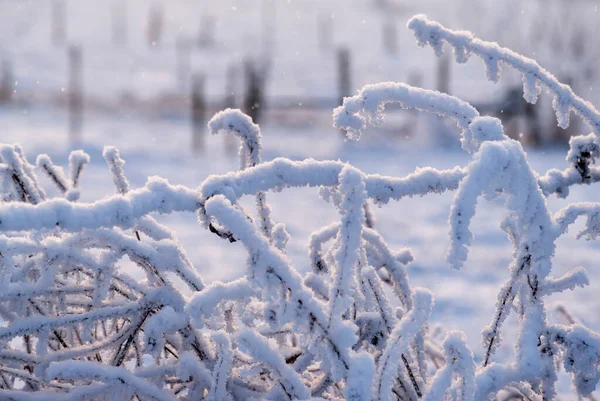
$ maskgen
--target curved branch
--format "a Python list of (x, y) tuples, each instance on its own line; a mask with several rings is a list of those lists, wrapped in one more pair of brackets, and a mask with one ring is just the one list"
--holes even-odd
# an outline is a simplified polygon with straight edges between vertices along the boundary
[(456, 61), (461, 63), (467, 61), (470, 54), (474, 54), (482, 58), (486, 66), (488, 79), (496, 83), (499, 78), (499, 62), (504, 63), (523, 73), (524, 99), (531, 103), (536, 103), (538, 96), (541, 92), (540, 83), (555, 95), (553, 105), (559, 125), (563, 128), (567, 128), (569, 124), (569, 114), (572, 110), (583, 119), (592, 129), (596, 135), (600, 135), (600, 112), (590, 103), (577, 96), (568, 85), (560, 83), (554, 76), (535, 61), (525, 57), (507, 48), (500, 47), (497, 43), (483, 41), (474, 37), (471, 32), (450, 30), (438, 23), (430, 20), (424, 15), (417, 15), (410, 19), (407, 25), (414, 33), (420, 46), (430, 45), (439, 57), (442, 53), (442, 46), (444, 42), (449, 43), (454, 49)]
[[(219, 112), (208, 122), (208, 126), (212, 134), (216, 134), (222, 131), (233, 133), (239, 137), (241, 143), (239, 151), (240, 163), (240, 171), (260, 164), (261, 136), (260, 127), (252, 121), (251, 117), (236, 109), (228, 109)], [(266, 200), (266, 194), (261, 191), (256, 193), (256, 203), (260, 227), (262, 232), (267, 238), (271, 238), (274, 224), (271, 219), (271, 210)]]
[(393, 103), (399, 104), (403, 109), (412, 110), (412, 109), (445, 117), (452, 118), (463, 131), (467, 131), (469, 126), (473, 119), (479, 116), (479, 112), (472, 106), (456, 97), (435, 91), (418, 88), (402, 83), (390, 82), (385, 82), (376, 84), (364, 86), (355, 96), (344, 98), (343, 105), (336, 108), (333, 113), (334, 127), (342, 129), (346, 129), (349, 139), (359, 139), (362, 131), (366, 126), (367, 122), (378, 124), (382, 122), (383, 118), (382, 112), (386, 104)]

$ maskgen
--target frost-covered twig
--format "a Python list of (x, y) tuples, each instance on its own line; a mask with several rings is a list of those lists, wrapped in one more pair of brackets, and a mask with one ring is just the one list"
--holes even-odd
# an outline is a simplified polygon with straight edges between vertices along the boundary
[(467, 131), (469, 125), (473, 119), (479, 116), (477, 110), (465, 102), (455, 97), (435, 91), (412, 87), (403, 83), (386, 82), (372, 85), (367, 85), (360, 90), (358, 94), (344, 99), (343, 105), (335, 109), (333, 114), (334, 126), (347, 131), (349, 138), (359, 140), (361, 132), (366, 126), (367, 122), (378, 125), (383, 119), (382, 111), (387, 103), (398, 103), (403, 109), (414, 109), (454, 119), (457, 124), (463, 131)]
[(237, 334), (236, 338), (244, 349), (253, 356), (256, 361), (267, 363), (272, 368), (280, 383), (281, 388), (288, 399), (297, 399), (301, 400), (310, 398), (310, 393), (299, 374), (288, 365), (276, 348), (271, 345), (265, 338), (260, 336), (255, 332), (249, 329), (245, 329)]
[(169, 393), (130, 373), (123, 368), (101, 366), (96, 363), (85, 361), (74, 361), (53, 362), (48, 371), (48, 377), (66, 380), (91, 379), (120, 387), (128, 392), (130, 396), (138, 394), (148, 399), (159, 401), (173, 401), (174, 397)]
[(422, 400), (429, 401), (443, 400), (448, 391), (454, 391), (460, 395), (460, 400), (469, 401), (474, 401), (475, 385), (475, 369), (472, 352), (468, 349), (463, 333), (458, 332), (450, 332), (444, 341), (444, 349), (446, 365), (438, 371), (433, 379), (426, 395)]
[[(475, 211), (476, 200), (482, 193), (495, 194), (501, 190), (506, 199), (506, 205), (510, 212), (502, 226), (513, 243), (515, 258), (511, 266), (511, 277), (501, 290), (493, 322), (484, 332), (485, 355), (483, 366), (487, 368), (478, 374), (478, 380), (490, 380), (489, 375), (496, 376), (494, 385), (486, 388), (478, 384), (476, 399), (496, 392), (510, 381), (540, 383), (540, 392), (545, 399), (555, 399), (557, 340), (546, 334), (550, 329), (546, 322), (543, 297), (553, 292), (571, 288), (587, 283), (586, 276), (576, 272), (559, 279), (550, 278), (551, 258), (554, 253), (555, 241), (572, 221), (587, 208), (563, 211), (556, 223), (551, 217), (543, 195), (537, 183), (535, 175), (529, 166), (521, 146), (516, 141), (485, 142), (469, 167), (469, 173), (461, 183), (451, 213), (451, 250), (448, 255), (448, 261), (459, 268), (466, 258), (466, 251), (472, 237), (469, 228), (469, 223)], [(517, 380), (511, 370), (502, 373), (502, 380), (498, 378), (500, 368), (489, 364), (490, 357), (500, 340), (500, 326), (510, 312), (514, 301), (518, 299), (519, 323), (520, 328), (516, 348), (517, 361), (515, 369), (521, 375)]]
[(84, 152), (80, 150), (74, 151), (69, 155), (69, 168), (72, 187), (77, 188), (79, 185), (81, 175), (84, 170), (86, 165), (90, 162), (90, 157)]
[(67, 192), (69, 186), (62, 172), (63, 171), (58, 170), (51, 160), (48, 155), (39, 155), (37, 159), (37, 165), (44, 171), (57, 187), (63, 194)]
[(359, 270), (360, 258), (366, 258), (361, 242), (362, 238), (362, 228), (365, 221), (363, 206), (366, 196), (364, 177), (360, 172), (350, 167), (346, 167), (340, 173), (339, 189), (341, 200), (340, 208), (342, 215), (342, 220), (337, 237), (335, 260), (335, 269), (332, 276), (333, 280), (330, 291), (328, 317), (329, 325), (341, 323), (342, 316), (352, 304), (354, 298), (353, 293), (357, 285), (355, 278)]
[[(253, 123), (251, 118), (243, 113), (239, 110), (227, 109), (218, 113), (212, 117), (208, 124), (210, 131), (214, 134), (222, 131), (234, 133), (240, 138), (240, 147), (239, 151), (240, 163), (240, 170), (255, 166), (259, 164), (261, 160), (260, 154), (261, 146), (261, 135), (259, 126)], [(265, 192), (261, 191), (255, 195), (260, 227), (262, 232), (267, 238), (271, 238), (273, 227), (273, 223), (270, 216), (271, 212), (270, 208), (266, 200)]]
[[(152, 238), (159, 240), (169, 239), (175, 242), (174, 250), (178, 257), (183, 263), (175, 269), (178, 275), (195, 291), (199, 291), (205, 288), (201, 278), (195, 271), (195, 269), (184, 250), (178, 242), (174, 234), (164, 226), (158, 223), (153, 217), (147, 215), (139, 218), (135, 228), (136, 237), (140, 242), (140, 236), (138, 230)], [(117, 191), (123, 195), (127, 194), (130, 190), (123, 168), (124, 162), (116, 148), (112, 147), (105, 147), (103, 155), (111, 171)]]
[(27, 230), (59, 227), (67, 232), (75, 232), (86, 228), (107, 227), (105, 228), (119, 227), (125, 229), (133, 228), (138, 219), (153, 212), (166, 213), (171, 213), (175, 211), (196, 211), (200, 206), (200, 198), (195, 192), (185, 187), (169, 185), (166, 180), (151, 176), (145, 187), (130, 191), (125, 195), (112, 197), (89, 204), (73, 203), (63, 199), (52, 199), (44, 202), (38, 206), (26, 204), (7, 203), (0, 205), (0, 231), (22, 231)]
[(407, 25), (414, 33), (420, 46), (430, 45), (439, 57), (442, 53), (442, 46), (444, 42), (449, 43), (454, 49), (456, 61), (460, 63), (466, 62), (471, 54), (479, 55), (485, 63), (488, 79), (497, 82), (499, 78), (500, 62), (506, 64), (521, 72), (523, 76), (524, 99), (531, 103), (536, 103), (542, 85), (554, 95), (553, 105), (559, 125), (563, 128), (567, 128), (569, 124), (569, 115), (572, 110), (583, 119), (592, 129), (597, 137), (600, 133), (600, 114), (593, 105), (576, 95), (568, 85), (562, 84), (551, 74), (532, 59), (527, 58), (497, 44), (483, 41), (474, 37), (470, 32), (450, 30), (422, 15), (417, 15), (409, 20)]
[[(289, 263), (283, 255), (269, 246), (264, 237), (259, 236), (253, 226), (241, 212), (232, 207), (231, 203), (222, 196), (214, 196), (206, 204), (206, 211), (209, 216), (214, 216), (237, 236), (246, 247), (252, 258), (252, 268), (248, 273), (250, 278), (263, 283), (262, 288), (266, 290), (270, 288), (269, 281), (275, 279), (287, 288), (289, 292), (287, 319), (293, 318), (297, 313), (305, 318), (301, 319), (296, 318), (291, 321), (301, 331), (307, 330), (307, 323), (311, 334), (321, 339), (323, 348), (335, 359), (331, 362), (338, 377), (343, 377), (349, 367), (348, 342), (352, 340), (353, 335), (349, 334), (350, 327), (336, 328), (337, 335), (333, 336), (322, 304), (314, 298), (312, 292), (305, 287), (299, 274), (289, 267)], [(268, 292), (264, 296), (269, 297)]]
[(461, 142), (464, 149), (471, 153), (476, 152), (483, 141), (503, 140), (505, 138), (500, 125), (496, 123), (494, 119), (487, 117), (480, 117), (478, 111), (469, 104), (456, 97), (434, 91), (416, 88), (400, 83), (387, 82), (374, 85), (366, 85), (357, 95), (344, 99), (344, 104), (334, 110), (334, 126), (346, 130), (350, 138), (358, 139), (367, 122), (377, 125), (383, 121), (383, 110), (386, 103), (399, 103), (403, 108), (410, 109), (414, 108), (423, 111), (454, 119), (461, 130)]
[[(233, 172), (220, 176), (216, 175), (208, 177), (200, 188), (201, 197), (203, 201), (217, 194), (225, 195), (233, 204), (244, 195), (251, 195), (261, 191), (275, 190), (279, 191), (285, 188), (304, 187), (336, 186), (338, 182), (338, 176), (346, 164), (336, 161), (318, 161), (310, 159), (302, 161), (294, 161), (283, 158), (277, 158), (272, 161), (259, 164), (258, 166), (237, 172)], [(367, 195), (379, 204), (384, 204), (392, 200), (399, 200), (405, 197), (424, 195), (430, 193), (439, 193), (457, 188), (464, 174), (460, 167), (449, 170), (438, 170), (431, 168), (425, 168), (419, 169), (414, 173), (402, 178), (373, 175), (366, 175), (365, 180)], [(208, 223), (201, 214), (202, 221)]]
[[(432, 294), (424, 290), (419, 290), (415, 295), (415, 305), (411, 312), (406, 315), (396, 326), (391, 334), (387, 345), (382, 356), (374, 383), (375, 391), (375, 399), (380, 400), (392, 400), (392, 389), (398, 368), (400, 364), (401, 355), (408, 346), (410, 341), (418, 334), (422, 326), (428, 318), (432, 308)], [(423, 394), (416, 394), (420, 398)]]
[(45, 199), (45, 194), (39, 186), (31, 168), (28, 163), (24, 158), (20, 148), (16, 146), (4, 145), (0, 145), (0, 156), (2, 160), (6, 165), (3, 169), (4, 174), (6, 174), (6, 178), (12, 181), (15, 193), (18, 199), (23, 202), (27, 202), (35, 205)]

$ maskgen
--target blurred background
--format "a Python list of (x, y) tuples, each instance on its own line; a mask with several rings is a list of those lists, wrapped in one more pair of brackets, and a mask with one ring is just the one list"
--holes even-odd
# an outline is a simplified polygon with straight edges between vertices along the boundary
[[(404, 0), (111, 0), (0, 0), (0, 112), (3, 125), (39, 130), (34, 140), (61, 146), (95, 141), (100, 131), (113, 130), (126, 137), (131, 124), (148, 132), (147, 139), (163, 140), (165, 133), (155, 136), (152, 127), (168, 121), (182, 125), (167, 133), (184, 153), (201, 153), (206, 144), (204, 123), (216, 111), (226, 107), (240, 107), (260, 123), (299, 127), (331, 127), (330, 110), (365, 84), (393, 80), (447, 92), (471, 102), (485, 114), (501, 116), (509, 134), (530, 146), (562, 145), (579, 128), (576, 123), (566, 132), (556, 127), (548, 98), (543, 98), (539, 106), (529, 106), (522, 100), (519, 75), (508, 71), (497, 86), (486, 81), (482, 63), (475, 59), (464, 65), (454, 64), (450, 55), (437, 59), (429, 49), (419, 49), (405, 25), (408, 17), (421, 12), (451, 27), (470, 30), (483, 39), (495, 41), (535, 59), (586, 99), (596, 102), (597, 65), (600, 48), (593, 43), (598, 31), (598, 5), (593, 0), (459, 0), (448, 2), (433, 0), (408, 1)], [(456, 132), (435, 121), (426, 124), (408, 113), (392, 113), (389, 123), (375, 133), (386, 140), (419, 136), (427, 144), (457, 145)], [(113, 129), (105, 127), (113, 120)]]

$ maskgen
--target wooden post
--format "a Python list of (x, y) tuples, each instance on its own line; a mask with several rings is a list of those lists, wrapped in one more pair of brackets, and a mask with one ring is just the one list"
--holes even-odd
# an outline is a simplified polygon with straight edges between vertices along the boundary
[(192, 78), (191, 106), (192, 126), (192, 149), (194, 153), (198, 153), (204, 150), (205, 142), (206, 101), (205, 100), (205, 77), (201, 74), (195, 74)]
[(450, 58), (447, 52), (438, 58), (437, 71), (437, 91), (444, 93), (449, 93), (450, 87)]
[(10, 61), (7, 59), (3, 59), (1, 68), (0, 73), (0, 104), (10, 103), (13, 97), (14, 93), (14, 78)]
[[(408, 74), (407, 81), (408, 85), (419, 88), (423, 88), (423, 73), (419, 70), (413, 70)], [(415, 133), (418, 126), (419, 120), (419, 112), (413, 109), (409, 112), (410, 117), (409, 117), (406, 125), (409, 135)]]
[(191, 46), (190, 42), (187, 38), (181, 37), (177, 39), (176, 46), (176, 75), (177, 79), (178, 87), (182, 94), (187, 92), (189, 79), (191, 63)]
[(343, 104), (343, 98), (351, 95), (351, 66), (350, 53), (348, 48), (344, 47), (339, 49), (337, 54), (338, 58), (338, 104)]
[(51, 7), (51, 29), (52, 43), (55, 45), (63, 45), (66, 41), (66, 28), (67, 20), (66, 5), (65, 0), (53, 0)]
[(332, 46), (332, 31), (333, 33), (332, 25), (333, 21), (330, 15), (320, 15), (318, 19), (318, 37), (319, 47), (321, 51), (325, 52), (330, 50)]
[(155, 3), (150, 9), (149, 15), (147, 35), (148, 44), (150, 47), (154, 47), (159, 46), (161, 41), (163, 28), (163, 7), (161, 3)]
[(113, 2), (112, 7), (112, 41), (115, 46), (120, 46), (124, 45), (127, 41), (127, 17), (126, 2), (117, 0)]
[(264, 87), (264, 78), (262, 73), (258, 69), (255, 62), (247, 59), (244, 66), (245, 74), (246, 83), (245, 81), (246, 92), (245, 92), (243, 108), (245, 113), (249, 115), (255, 123), (259, 123), (261, 118), (264, 105), (263, 93)]
[(382, 31), (383, 39), (382, 41), (385, 51), (390, 54), (396, 54), (398, 49), (397, 32), (397, 28), (395, 20), (388, 20), (383, 23)]
[(69, 75), (68, 98), (69, 122), (69, 129), (70, 139), (72, 143), (78, 142), (81, 138), (81, 132), (83, 116), (83, 83), (82, 60), (82, 51), (80, 46), (76, 45), (71, 45), (68, 52), (69, 62)]
[[(238, 69), (234, 65), (230, 65), (227, 69), (225, 92), (224, 105), (223, 105), (225, 109), (230, 108), (236, 108), (236, 96), (238, 85), (237, 79), (238, 73)], [(223, 135), (224, 145), (226, 154), (232, 156), (236, 154), (237, 146), (236, 148), (237, 141), (236, 137), (232, 135)]]
[(237, 70), (234, 65), (230, 65), (227, 69), (226, 78), (225, 94), (224, 107), (227, 108), (235, 108), (236, 104), (236, 98), (237, 76)]
[(537, 108), (532, 104), (528, 102), (524, 102), (524, 107), (523, 114), (524, 112), (526, 130), (528, 137), (528, 144), (535, 146), (539, 146), (542, 144), (542, 140), (540, 127), (537, 114)]

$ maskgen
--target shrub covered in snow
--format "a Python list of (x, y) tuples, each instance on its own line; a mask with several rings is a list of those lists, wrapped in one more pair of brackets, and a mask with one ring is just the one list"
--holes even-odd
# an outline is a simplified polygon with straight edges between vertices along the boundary
[[(92, 203), (79, 203), (79, 184), (89, 157), (80, 151), (71, 154), (69, 178), (44, 155), (37, 157), (37, 170), (50, 178), (62, 196), (48, 200), (34, 169), (18, 146), (0, 146), (3, 199), (0, 210), (0, 400), (324, 400), (450, 400), (479, 401), (499, 399), (555, 400), (558, 365), (571, 374), (578, 395), (589, 396), (600, 379), (600, 336), (580, 325), (560, 326), (547, 323), (544, 299), (550, 294), (589, 284), (585, 272), (578, 269), (562, 277), (551, 276), (555, 242), (580, 215), (588, 218), (582, 236), (594, 238), (600, 234), (600, 204), (574, 203), (553, 214), (546, 205), (547, 196), (567, 197), (570, 185), (595, 183), (600, 173), (592, 164), (599, 153), (600, 113), (530, 59), (417, 16), (408, 23), (421, 45), (430, 44), (440, 55), (444, 41), (454, 47), (456, 60), (463, 63), (473, 53), (484, 59), (491, 80), (497, 80), (501, 64), (511, 66), (522, 72), (526, 101), (535, 102), (542, 86), (552, 92), (559, 125), (567, 125), (572, 110), (591, 126), (593, 134), (574, 138), (567, 158), (572, 167), (539, 175), (531, 169), (521, 145), (505, 136), (498, 119), (481, 116), (475, 108), (455, 97), (398, 83), (370, 84), (334, 111), (334, 125), (356, 140), (367, 123), (381, 123), (384, 104), (394, 102), (404, 108), (433, 113), (455, 120), (461, 131), (462, 146), (473, 158), (467, 166), (443, 171), (424, 167), (405, 177), (372, 176), (340, 161), (294, 161), (282, 158), (261, 163), (261, 129), (238, 110), (224, 110), (208, 122), (211, 132), (234, 134), (240, 138), (240, 171), (207, 178), (197, 190), (174, 186), (159, 178), (150, 178), (143, 188), (131, 189), (123, 171), (123, 161), (115, 148), (105, 147), (104, 156), (113, 177), (117, 195)], [(433, 293), (410, 286), (406, 266), (413, 258), (408, 249), (392, 250), (377, 231), (370, 203), (382, 206), (391, 201), (447, 191), (457, 191), (449, 217), (450, 233), (449, 265), (459, 269), (466, 260), (473, 235), (469, 227), (480, 195), (503, 198), (507, 212), (502, 227), (515, 248), (507, 279), (499, 291), (496, 310), (489, 326), (483, 329), (483, 361), (476, 361), (461, 332), (450, 332), (440, 346), (428, 337), (427, 323), (434, 303)], [(206, 286), (173, 233), (154, 219), (151, 213), (197, 212), (201, 226), (229, 242), (242, 242), (248, 253), (245, 276), (230, 282), (216, 282)], [(289, 236), (283, 224), (272, 221), (266, 193), (293, 187), (317, 187), (323, 199), (337, 207), (338, 221), (313, 233), (309, 239), (308, 274), (302, 276), (285, 254)], [(502, 327), (509, 313), (516, 313), (519, 326), (514, 362), (494, 362), (494, 353), (502, 339)], [(145, 281), (135, 281), (120, 265), (126, 256), (146, 273)], [(256, 214), (243, 209), (238, 200), (247, 194), (256, 198)]]

